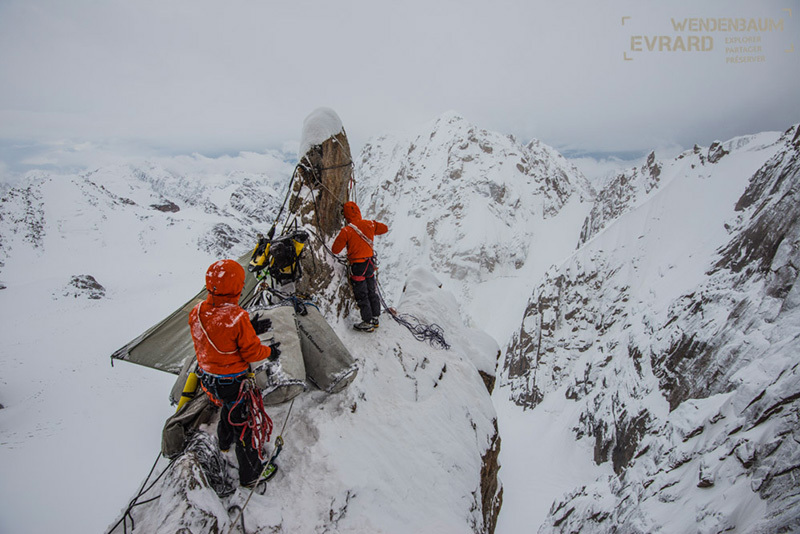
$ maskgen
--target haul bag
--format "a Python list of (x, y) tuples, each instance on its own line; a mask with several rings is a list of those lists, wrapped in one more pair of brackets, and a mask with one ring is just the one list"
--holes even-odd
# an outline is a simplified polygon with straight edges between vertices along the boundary
[(269, 318), (272, 323), (271, 328), (266, 332), (259, 335), (263, 345), (269, 345), (275, 342), (279, 342), (280, 355), (276, 362), (271, 362), (266, 360), (249, 364), (255, 375), (256, 383), (261, 390), (264, 403), (268, 405), (280, 404), (289, 400), (307, 389), (305, 381), (306, 371), (295, 319), (294, 307), (290, 306), (278, 306), (270, 308), (251, 310), (250, 315), (251, 319), (258, 319)]
[(171, 459), (183, 452), (189, 440), (200, 425), (209, 423), (217, 412), (217, 408), (200, 389), (200, 394), (185, 404), (174, 414), (166, 420), (162, 433), (162, 440), (161, 451), (164, 456)]
[(329, 393), (336, 393), (348, 386), (354, 379), (358, 370), (357, 365), (350, 353), (316, 307), (312, 305), (306, 305), (307, 314), (296, 316), (297, 325), (307, 378), (319, 388)]

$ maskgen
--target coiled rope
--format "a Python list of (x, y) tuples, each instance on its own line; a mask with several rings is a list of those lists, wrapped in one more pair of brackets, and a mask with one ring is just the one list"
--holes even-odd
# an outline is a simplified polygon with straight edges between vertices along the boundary
[(379, 298), (383, 308), (395, 321), (408, 329), (416, 340), (421, 341), (425, 341), (435, 348), (449, 350), (450, 346), (447, 342), (444, 336), (444, 331), (442, 327), (435, 323), (428, 324), (413, 315), (405, 313), (401, 314), (397, 313), (395, 309), (388, 306), (384, 300), (383, 291), (376, 273), (376, 285)]
[(263, 450), (265, 444), (269, 442), (273, 428), (273, 423), (265, 410), (261, 393), (253, 378), (249, 377), (241, 383), (238, 397), (234, 404), (246, 403), (248, 410), (248, 416), (244, 422), (238, 423), (231, 420), (232, 410), (228, 411), (228, 422), (234, 427), (241, 427), (239, 439), (243, 444), (248, 428), (251, 433), (251, 447), (258, 451), (259, 459), (263, 462), (265, 458)]

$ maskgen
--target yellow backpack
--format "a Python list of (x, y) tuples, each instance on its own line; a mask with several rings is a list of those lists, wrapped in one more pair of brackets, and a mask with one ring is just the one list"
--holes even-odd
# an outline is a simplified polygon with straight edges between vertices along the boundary
[(309, 236), (307, 232), (298, 229), (285, 234), (275, 239), (271, 239), (259, 234), (258, 243), (253, 252), (249, 266), (249, 271), (255, 273), (260, 280), (269, 275), (276, 283), (283, 284), (299, 280), (302, 275), (302, 271), (299, 260)]

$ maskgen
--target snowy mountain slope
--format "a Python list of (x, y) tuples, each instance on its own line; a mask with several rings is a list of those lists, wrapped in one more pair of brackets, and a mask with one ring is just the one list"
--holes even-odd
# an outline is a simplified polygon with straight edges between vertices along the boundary
[(698, 174), (702, 174), (706, 168), (710, 169), (726, 155), (734, 151), (740, 154), (744, 151), (749, 152), (762, 150), (775, 142), (776, 133), (762, 133), (764, 134), (738, 137), (724, 143), (716, 142), (706, 149), (696, 146), (691, 150), (685, 152), (672, 161), (664, 162), (658, 161), (654, 152), (650, 153), (641, 167), (633, 168), (610, 179), (598, 194), (594, 204), (582, 228), (580, 244), (584, 244), (611, 222), (627, 211), (646, 201), (662, 184), (672, 179), (675, 175), (687, 172), (687, 169), (697, 169)]
[[(23, 183), (12, 189), (3, 198), (0, 213), (0, 260), (4, 265), (11, 255), (29, 254), (32, 250), (42, 255), (46, 252), (59, 258), (59, 263), (94, 263), (97, 248), (114, 250), (108, 256), (123, 259), (133, 251), (144, 251), (156, 255), (177, 245), (170, 237), (182, 240), (189, 234), (198, 248), (212, 255), (229, 254), (233, 247), (249, 246), (255, 242), (255, 225), (263, 226), (279, 204), (282, 193), (276, 192), (266, 175), (245, 173), (190, 175), (177, 174), (161, 167), (144, 163), (139, 165), (112, 166), (79, 175), (58, 176), (40, 172), (31, 173)], [(169, 227), (178, 227), (186, 232), (163, 232)], [(13, 273), (3, 273), (4, 278), (13, 277)]]
[(580, 244), (584, 243), (597, 233), (608, 223), (618, 217), (660, 185), (661, 164), (656, 161), (654, 152), (651, 152), (642, 166), (622, 173), (610, 180), (601, 190), (596, 199), (593, 207), (585, 222), (581, 232)]
[[(0, 532), (102, 531), (149, 467), (159, 446), (161, 427), (172, 409), (165, 400), (175, 377), (135, 366), (109, 367), (109, 354), (169, 313), (202, 286), (204, 271), (221, 250), (235, 257), (252, 247), (249, 235), (258, 230), (227, 196), (246, 189), (246, 182), (260, 183), (261, 194), (270, 196), (280, 174), (269, 176), (241, 171), (242, 161), (201, 161), (175, 162), (175, 168), (198, 168), (187, 174), (148, 164), (105, 168), (79, 175), (56, 175), (41, 171), (31, 173), (4, 196), (0, 206), (0, 235), (2, 266), (0, 270), (0, 336), (0, 462), (2, 466)], [(254, 158), (259, 166), (291, 172), (292, 165), (268, 155)], [(232, 227), (239, 243), (224, 238), (215, 228)]]
[[(518, 405), (534, 409), (562, 396), (575, 405), (565, 425), (587, 444), (596, 464), (609, 463), (614, 473), (575, 476), (577, 487), (553, 503), (542, 532), (653, 532), (722, 531), (765, 532), (796, 528), (800, 511), (796, 489), (790, 481), (796, 468), (796, 442), (787, 436), (796, 432), (796, 363), (798, 324), (793, 285), (796, 279), (798, 147), (797, 126), (782, 135), (764, 134), (716, 145), (708, 153), (698, 148), (660, 166), (660, 188), (628, 196), (642, 200), (599, 232), (566, 262), (550, 271), (530, 299), (521, 327), (507, 348), (501, 387)], [(598, 201), (625, 197), (613, 191), (599, 193)], [(530, 472), (548, 468), (533, 465)], [(507, 493), (516, 486), (506, 483)]]
[[(438, 280), (422, 269), (410, 273), (398, 310), (402, 313), (411, 313), (422, 318), (436, 317), (449, 335), (451, 350), (434, 349), (413, 339), (407, 330), (384, 316), (377, 336), (356, 332), (347, 324), (334, 325), (343, 342), (351, 349), (361, 368), (355, 381), (343, 392), (332, 395), (313, 389), (297, 397), (290, 414), (288, 403), (268, 409), (275, 422), (277, 434), (286, 420), (285, 447), (278, 462), (281, 469), (262, 495), (255, 494), (245, 511), (247, 528), (253, 531), (286, 532), (487, 532), (482, 513), (481, 468), (497, 437), (492, 402), (477, 369), (493, 362), (498, 348), (490, 337), (461, 325), (454, 298), (438, 287)], [(196, 531), (200, 524), (190, 519), (203, 517), (208, 529), (226, 531), (234, 517), (227, 514), (227, 506), (244, 503), (247, 494), (242, 490), (221, 501), (209, 487), (192, 490), (196, 509), (188, 510), (180, 495), (142, 506), (134, 512), (137, 528), (145, 531), (176, 532), (184, 525)], [(171, 495), (179, 481), (170, 479), (153, 489), (153, 495)]]
[[(4, 503), (0, 532), (95, 532), (108, 528), (138, 488), (158, 452), (163, 422), (174, 410), (166, 401), (175, 376), (125, 363), (109, 366), (109, 354), (168, 314), (202, 286), (206, 267), (220, 256), (236, 257), (249, 250), (255, 232), (264, 231), (280, 200), (278, 193), (292, 170), (289, 164), (273, 161), (271, 168), (285, 169), (285, 175), (256, 175), (245, 172), (220, 172), (220, 166), (212, 161), (207, 171), (189, 175), (155, 164), (107, 167), (79, 175), (32, 174), (5, 197), (0, 214), (3, 265), (0, 276), (7, 288), (0, 290), (1, 383), (0, 390), (0, 465), (5, 475), (0, 483), (0, 498)], [(248, 507), (247, 524), (284, 525), (285, 531), (320, 530), (394, 532), (440, 526), (442, 530), (483, 532), (496, 517), (500, 493), (496, 484), (498, 437), (491, 399), (479, 370), (493, 373), (499, 346), (489, 337), (462, 325), (455, 298), (441, 289), (422, 271), (405, 282), (406, 291), (398, 308), (445, 327), (452, 350), (442, 351), (416, 341), (409, 332), (384, 316), (379, 336), (360, 336), (345, 323), (333, 325), (362, 364), (358, 381), (340, 395), (328, 396), (314, 389), (299, 397), (285, 432), (286, 446), (281, 457), (281, 497), (257, 496)], [(288, 406), (269, 410), (279, 426)], [(179, 486), (165, 488), (166, 495), (180, 490)], [(136, 521), (141, 531), (150, 519)]]
[[(582, 222), (585, 212), (581, 203), (591, 201), (593, 191), (584, 177), (555, 150), (537, 141), (523, 146), (510, 137), (478, 128), (457, 114), (450, 111), (408, 137), (384, 136), (376, 138), (365, 146), (357, 163), (358, 199), (367, 218), (374, 218), (388, 224), (390, 234), (377, 238), (383, 272), (402, 273), (417, 265), (429, 268), (444, 278), (447, 287), (453, 290), (466, 307), (472, 303), (481, 285), (503, 277), (531, 279), (524, 267), (532, 258), (540, 255), (539, 244), (557, 240), (543, 230), (559, 217), (570, 216), (577, 211)], [(388, 296), (393, 296), (401, 289), (396, 283), (386, 285)], [(473, 308), (478, 314), (487, 307), (484, 300)], [(575, 246), (572, 237), (563, 255)]]
[[(363, 338), (342, 322), (332, 325), (363, 365), (356, 383), (337, 397), (310, 391), (298, 398), (285, 433), (287, 441), (276, 483), (288, 484), (288, 496), (268, 492), (248, 505), (247, 525), (317, 531), (481, 531), (487, 508), (498, 505), (498, 488), (484, 485), (480, 472), (497, 460), (499, 441), (479, 370), (492, 369), (497, 345), (456, 318), (462, 312), (504, 344), (516, 330), (494, 398), (503, 445), (500, 454), (503, 503), (497, 534), (530, 530), (599, 532), (706, 531), (771, 531), (795, 521), (797, 460), (796, 283), (797, 130), (734, 139), (712, 150), (696, 148), (671, 161), (652, 161), (661, 169), (656, 183), (600, 192), (595, 208), (608, 201), (611, 217), (599, 218), (590, 238), (574, 253), (592, 199), (559, 156), (533, 142), (527, 148), (447, 114), (410, 139), (378, 138), (362, 152), (357, 175), (365, 216), (389, 221), (393, 232), (378, 238), (382, 280), (391, 304), (443, 325), (453, 351), (433, 350), (384, 317), (379, 336)], [(0, 204), (0, 326), (0, 451), (1, 532), (98, 531), (108, 527), (137, 489), (158, 451), (162, 421), (174, 411), (165, 401), (174, 376), (123, 363), (110, 369), (107, 356), (199, 290), (207, 265), (221, 255), (237, 257), (252, 246), (260, 206), (281, 197), (291, 166), (281, 161), (270, 166), (286, 173), (233, 173), (214, 161), (195, 175), (156, 165), (120, 166), (74, 176), (33, 173)], [(228, 520), (216, 496), (203, 489), (192, 494), (211, 522)], [(169, 494), (182, 488), (170, 485), (155, 516), (172, 526), (177, 516)], [(433, 266), (447, 291), (438, 290), (430, 275), (412, 268)], [(480, 250), (475, 235), (502, 240)], [(269, 411), (280, 428), (286, 406)]]

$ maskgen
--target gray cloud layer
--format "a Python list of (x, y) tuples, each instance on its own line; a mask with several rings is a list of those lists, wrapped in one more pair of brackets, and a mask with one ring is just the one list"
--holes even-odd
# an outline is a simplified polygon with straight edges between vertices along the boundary
[[(34, 146), (84, 146), (147, 147), (175, 153), (196, 151), (209, 154), (278, 147), (299, 137), (303, 119), (318, 106), (333, 107), (341, 117), (356, 148), (374, 134), (412, 129), (453, 108), (482, 127), (516, 135), (523, 141), (535, 137), (564, 150), (593, 153), (647, 150), (659, 146), (686, 146), (758, 131), (783, 129), (800, 120), (800, 100), (796, 96), (800, 73), (800, 2), (763, 1), (660, 2), (442, 1), (377, 2), (373, 0), (330, 2), (305, 1), (127, 0), (2, 0), (0, 12), (0, 158), (18, 159)], [(707, 23), (709, 19), (782, 20), (781, 31), (677, 31), (672, 22), (690, 18)], [(686, 46), (691, 36), (712, 38), (712, 50), (666, 51), (659, 36), (668, 36), (670, 48)], [(758, 37), (760, 50), (742, 54), (728, 51), (727, 38)], [(729, 57), (753, 57), (757, 61), (731, 64)]]

